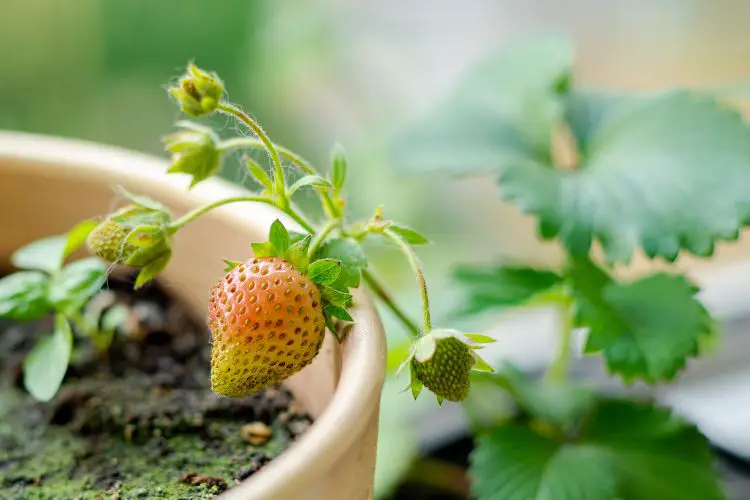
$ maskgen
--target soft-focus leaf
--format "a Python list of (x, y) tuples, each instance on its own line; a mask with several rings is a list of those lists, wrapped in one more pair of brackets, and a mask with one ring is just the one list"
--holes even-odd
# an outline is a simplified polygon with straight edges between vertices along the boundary
[(39, 318), (48, 312), (50, 308), (50, 304), (47, 298), (49, 277), (40, 272), (30, 271), (22, 271), (3, 277), (0, 281), (0, 317), (18, 321), (26, 321)]
[(514, 306), (524, 303), (562, 283), (562, 277), (553, 271), (515, 265), (499, 265), (488, 267), (460, 267), (455, 272), (454, 277), (460, 284), (465, 285), (466, 293), (465, 305), (460, 311), (465, 314), (476, 314), (485, 312), (492, 309)]
[(72, 228), (67, 234), (67, 239), (64, 251), (64, 258), (67, 257), (84, 245), (90, 232), (99, 225), (99, 221), (93, 219), (89, 219), (81, 222)]
[(649, 499), (672, 500), (717, 500), (725, 498), (712, 465), (712, 457), (706, 439), (691, 425), (661, 408), (627, 401), (606, 400), (599, 403), (583, 427), (574, 434), (561, 438), (538, 434), (530, 428), (514, 423), (504, 425), (477, 439), (476, 449), (471, 458), (470, 472), (473, 479), (473, 493), (478, 500), (527, 500), (531, 499), (578, 500), (638, 500)]
[(134, 288), (136, 289), (140, 288), (153, 279), (165, 269), (171, 257), (171, 253), (168, 252), (152, 261), (142, 268), (138, 275), (134, 284)]
[(397, 234), (402, 237), (405, 241), (411, 245), (421, 245), (429, 243), (428, 239), (417, 231), (413, 229), (399, 224), (391, 223), (388, 227), (389, 230)]
[(688, 357), (698, 355), (701, 339), (713, 331), (712, 321), (707, 311), (696, 298), (698, 289), (683, 276), (657, 273), (631, 283), (617, 283), (588, 259), (576, 259), (569, 272), (575, 297), (576, 325), (590, 328), (586, 348), (587, 352), (603, 352), (609, 370), (629, 381), (639, 378), (652, 382), (662, 379), (671, 379), (685, 364)]
[(20, 269), (35, 270), (39, 270), (51, 273), (57, 272), (62, 266), (64, 260), (68, 239), (68, 235), (59, 235), (45, 238), (38, 240), (23, 247), (14, 252), (11, 257), (11, 263), (16, 267)]
[(339, 144), (336, 144), (333, 149), (331, 155), (331, 177), (333, 186), (337, 195), (342, 189), (345, 183), (347, 175), (347, 162), (344, 150)]
[(61, 272), (53, 277), (50, 284), (49, 297), (55, 308), (60, 311), (71, 311), (80, 309), (90, 298), (100, 290), (106, 281), (107, 266), (99, 258), (88, 258), (76, 261), (64, 267)]
[(55, 323), (55, 329), (53, 333), (38, 342), (24, 360), (23, 369), (24, 379), (24, 386), (31, 395), (39, 401), (44, 402), (49, 401), (57, 392), (64, 378), (68, 365), (72, 348), (73, 339), (71, 330), (67, 320), (63, 316), (57, 315)]

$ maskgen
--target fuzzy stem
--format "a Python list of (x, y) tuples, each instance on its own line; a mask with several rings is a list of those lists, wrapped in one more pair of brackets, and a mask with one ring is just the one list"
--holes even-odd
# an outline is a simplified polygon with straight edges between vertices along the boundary
[(383, 235), (393, 241), (406, 257), (417, 279), (419, 285), (422, 301), (424, 328), (425, 335), (431, 331), (431, 317), (429, 305), (429, 298), (426, 280), (420, 263), (415, 253), (410, 245), (398, 234), (388, 229), (383, 232)]
[(258, 123), (247, 114), (233, 104), (222, 102), (217, 109), (226, 114), (233, 116), (242, 122), (256, 135), (270, 155), (274, 169), (274, 180), (276, 193), (279, 197), (282, 205), (285, 207), (289, 204), (281, 161), (276, 147)]
[(328, 235), (335, 229), (340, 225), (340, 221), (336, 220), (332, 220), (328, 222), (317, 232), (312, 240), (308, 250), (308, 255), (311, 260), (315, 253), (320, 247), (324, 242)]
[(401, 309), (378, 279), (369, 271), (365, 269), (361, 272), (365, 282), (371, 290), (380, 300), (403, 324), (414, 338), (418, 338), (420, 334), (419, 326)]
[(274, 202), (269, 198), (261, 196), (241, 196), (237, 197), (232, 197), (216, 201), (202, 207), (200, 207), (186, 214), (182, 217), (172, 222), (169, 226), (170, 232), (175, 232), (194, 220), (208, 212), (223, 205), (239, 202), (259, 202), (274, 205)]
[[(265, 149), (265, 145), (260, 139), (249, 137), (239, 137), (222, 141), (218, 148), (223, 152), (229, 151), (235, 149)], [(305, 160), (292, 151), (277, 144), (273, 144), (280, 156), (286, 159), (294, 164), (298, 167), (305, 173), (309, 175), (318, 175), (317, 171)]]
[(555, 357), (548, 369), (545, 378), (551, 381), (562, 382), (567, 378), (570, 361), (570, 356), (572, 340), (573, 327), (573, 319), (572, 306), (567, 300), (561, 304), (560, 310), (561, 318), (559, 323), (560, 327), (560, 339)]

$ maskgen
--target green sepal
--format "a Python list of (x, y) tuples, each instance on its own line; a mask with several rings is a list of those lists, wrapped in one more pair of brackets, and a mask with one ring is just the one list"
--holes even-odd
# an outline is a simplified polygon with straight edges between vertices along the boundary
[(418, 378), (414, 369), (410, 367), (410, 388), (414, 399), (416, 400), (420, 394), (422, 390), (423, 386), (422, 382)]
[(424, 236), (417, 231), (409, 227), (391, 222), (388, 226), (388, 229), (402, 237), (405, 241), (411, 245), (421, 245), (428, 244), (429, 240)]
[(134, 286), (135, 289), (139, 289), (147, 283), (155, 278), (167, 265), (171, 257), (171, 252), (168, 252), (163, 255), (153, 260), (141, 269), (136, 279)]
[(282, 256), (290, 245), (290, 236), (287, 230), (280, 220), (276, 219), (271, 225), (269, 232), (269, 242), (273, 245), (276, 250), (276, 256)]
[(291, 244), (287, 250), (285, 255), (285, 259), (298, 269), (301, 273), (307, 273), (309, 266), (308, 250), (312, 238), (311, 235), (303, 235), (305, 236)]
[(250, 243), (254, 256), (259, 258), (277, 256), (276, 250), (274, 246), (269, 242)]
[(488, 364), (485, 360), (475, 353), (474, 354), (475, 359), (475, 363), (472, 369), (474, 371), (491, 373), (495, 372), (494, 368)]
[(350, 303), (352, 298), (351, 294), (345, 291), (338, 290), (332, 287), (323, 285), (324, 286), (318, 286), (324, 299), (335, 306), (346, 308)]
[(487, 335), (482, 334), (478, 333), (466, 333), (464, 335), (473, 341), (477, 343), (483, 344), (488, 343), (493, 343), (497, 340)]
[(324, 315), (324, 320), (327, 328), (330, 332), (336, 339), (339, 343), (341, 339), (339, 337), (336, 325), (335, 324), (333, 317), (326, 315)]
[(227, 259), (222, 259), (225, 264), (224, 272), (228, 272), (232, 271), (235, 267), (239, 266), (243, 262)]
[(264, 188), (270, 193), (273, 193), (274, 189), (273, 182), (263, 167), (257, 162), (249, 156), (245, 156), (244, 159), (248, 170), (252, 177)]
[(64, 251), (64, 259), (80, 248), (86, 243), (86, 240), (91, 231), (99, 225), (99, 221), (95, 219), (88, 219), (79, 223), (70, 230), (67, 235), (66, 245)]
[(332, 259), (321, 259), (313, 262), (309, 265), (308, 276), (315, 284), (329, 286), (334, 284), (341, 272), (342, 266), (341, 261)]
[(157, 201), (142, 195), (137, 195), (132, 193), (121, 186), (117, 186), (115, 189), (116, 193), (124, 197), (137, 206), (148, 209), (152, 211), (162, 212), (168, 214), (169, 214), (169, 210), (167, 210), (165, 206)]
[(325, 315), (342, 320), (350, 322), (354, 321), (352, 317), (347, 310), (341, 307), (331, 304), (326, 304), (323, 309)]
[(127, 236), (125, 240), (127, 244), (137, 247), (143, 248), (151, 246), (160, 240), (164, 238), (164, 230), (161, 226), (144, 224), (133, 229)]
[(344, 186), (347, 176), (347, 162), (343, 148), (340, 144), (335, 144), (331, 153), (331, 178), (334, 190), (335, 190), (334, 194), (338, 196)]
[(320, 188), (332, 188), (331, 183), (325, 179), (316, 175), (308, 175), (301, 178), (292, 184), (289, 189), (289, 196), (293, 195), (297, 190), (303, 187), (308, 186)]

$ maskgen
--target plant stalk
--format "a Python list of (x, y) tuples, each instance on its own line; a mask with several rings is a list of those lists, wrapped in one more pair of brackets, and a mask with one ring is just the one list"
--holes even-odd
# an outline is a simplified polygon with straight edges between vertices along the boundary
[(563, 382), (567, 377), (569, 369), (572, 340), (572, 334), (574, 329), (573, 320), (572, 304), (566, 301), (561, 304), (560, 311), (561, 317), (560, 324), (560, 339), (555, 357), (548, 370), (545, 376), (547, 380), (558, 382)]
[(169, 232), (175, 232), (194, 220), (208, 212), (214, 209), (228, 204), (240, 202), (259, 202), (274, 205), (273, 200), (262, 196), (239, 196), (237, 197), (232, 197), (216, 201), (202, 207), (200, 207), (186, 214), (182, 217), (172, 222), (169, 226)]

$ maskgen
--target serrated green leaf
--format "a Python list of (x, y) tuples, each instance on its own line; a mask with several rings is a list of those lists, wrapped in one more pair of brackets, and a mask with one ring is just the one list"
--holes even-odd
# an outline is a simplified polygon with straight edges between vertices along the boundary
[(324, 314), (331, 317), (350, 322), (353, 322), (354, 320), (345, 308), (339, 307), (332, 304), (326, 304), (324, 307)]
[(323, 178), (319, 176), (315, 175), (308, 175), (299, 179), (290, 186), (289, 191), (290, 196), (292, 195), (299, 189), (306, 186), (328, 188), (332, 187), (330, 182)]
[(663, 409), (628, 401), (606, 400), (599, 403), (585, 426), (566, 438), (550, 437), (538, 434), (529, 428), (515, 423), (504, 425), (478, 438), (476, 448), (471, 458), (470, 473), (473, 479), (473, 493), (478, 500), (518, 500), (541, 499), (568, 500), (610, 500), (614, 498), (625, 500), (657, 499), (666, 500), (716, 500), (725, 498), (712, 465), (712, 457), (706, 440), (694, 427)]
[(316, 254), (313, 258), (324, 259), (326, 258), (341, 261), (342, 267), (340, 275), (336, 285), (340, 285), (350, 288), (354, 288), (358, 287), (361, 279), (361, 272), (367, 265), (367, 259), (361, 244), (349, 238), (334, 238), (327, 241)]
[(486, 267), (459, 267), (454, 274), (454, 278), (461, 284), (466, 286), (466, 297), (464, 305), (459, 311), (463, 314), (471, 315), (482, 313), (489, 310), (519, 305), (524, 303), (562, 283), (562, 277), (553, 271), (509, 264)]
[(147, 283), (152, 280), (165, 269), (171, 257), (171, 253), (167, 253), (153, 260), (141, 269), (134, 284), (134, 289), (139, 289)]
[(55, 323), (55, 329), (53, 333), (38, 342), (24, 360), (23, 364), (24, 386), (29, 393), (37, 400), (43, 402), (51, 400), (57, 392), (64, 378), (68, 365), (72, 348), (73, 336), (68, 322), (63, 316), (57, 315)]
[(565, 108), (565, 119), (576, 141), (576, 146), (584, 156), (588, 155), (590, 141), (599, 127), (608, 119), (610, 114), (616, 111), (617, 107), (636, 97), (620, 94), (601, 92), (573, 90), (567, 97)]
[(419, 245), (428, 244), (429, 240), (424, 236), (415, 230), (406, 226), (394, 223), (390, 223), (388, 227), (389, 230), (397, 234), (402, 237), (405, 241), (411, 245)]
[(70, 230), (67, 234), (67, 239), (63, 258), (67, 257), (80, 248), (85, 244), (87, 238), (91, 231), (99, 225), (99, 221), (92, 219), (86, 220), (79, 223)]
[(442, 106), (396, 138), (393, 152), (396, 165), (413, 170), (447, 169), (459, 173), (495, 170), (524, 159), (548, 160), (553, 127), (560, 121), (563, 111), (563, 101), (572, 68), (572, 47), (566, 39), (555, 37), (545, 37), (520, 42), (486, 59), (467, 75)]
[(0, 317), (18, 321), (26, 321), (39, 318), (48, 312), (51, 306), (47, 298), (49, 277), (40, 272), (30, 271), (22, 271), (3, 277), (0, 281)]
[(308, 271), (308, 277), (315, 283), (321, 285), (332, 285), (337, 279), (341, 271), (342, 265), (341, 261), (330, 259), (321, 259), (310, 263)]
[(290, 244), (290, 237), (287, 230), (280, 220), (276, 219), (271, 225), (269, 233), (269, 241), (275, 248), (278, 255), (283, 255), (289, 246)]
[(236, 267), (242, 264), (242, 262), (228, 259), (222, 259), (225, 264), (224, 272), (229, 272), (233, 270)]
[(662, 379), (671, 379), (686, 364), (687, 358), (698, 354), (701, 338), (713, 331), (710, 315), (695, 297), (698, 289), (683, 276), (657, 273), (631, 283), (617, 283), (588, 259), (576, 259), (569, 270), (575, 300), (576, 314), (576, 325), (590, 328), (585, 352), (602, 352), (610, 371), (618, 374), (628, 381), (640, 378), (651, 382)]
[(298, 240), (291, 244), (287, 250), (284, 258), (289, 262), (303, 274), (307, 273), (309, 265), (308, 252), (309, 246), (312, 238), (311, 235), (305, 235), (304, 238)]
[(499, 177), (502, 198), (518, 205), (521, 210), (539, 217), (540, 232), (544, 238), (559, 238), (569, 253), (578, 256), (587, 255), (594, 240), (599, 240), (609, 262), (627, 262), (636, 248), (641, 247), (647, 256), (675, 260), (681, 249), (703, 256), (712, 254), (716, 240), (735, 239), (742, 224), (750, 219), (750, 141), (750, 130), (738, 112), (725, 108), (711, 97), (685, 91), (670, 91), (638, 99), (631, 99), (605, 114), (588, 141), (588, 151), (576, 170), (555, 169), (537, 162), (519, 162), (508, 166)]
[(115, 191), (120, 195), (127, 199), (136, 205), (151, 211), (169, 213), (169, 212), (164, 205), (146, 196), (134, 194), (120, 186), (116, 186)]
[(246, 164), (248, 170), (252, 177), (264, 188), (269, 192), (273, 192), (274, 190), (273, 182), (263, 167), (253, 159), (249, 157), (245, 157), (244, 160)]
[(323, 285), (319, 287), (324, 300), (328, 301), (332, 305), (340, 307), (345, 308), (350, 304), (352, 297), (350, 293), (344, 291), (338, 290), (330, 286)]
[(333, 186), (335, 190), (335, 194), (338, 196), (342, 189), (345, 183), (347, 175), (347, 161), (342, 145), (336, 144), (332, 150), (331, 155), (331, 177)]
[(64, 259), (68, 239), (67, 235), (59, 235), (41, 239), (27, 245), (19, 249), (11, 255), (11, 262), (16, 268), (30, 270), (39, 270), (51, 273), (57, 272), (62, 266)]
[(76, 261), (66, 266), (52, 278), (49, 288), (49, 299), (57, 310), (66, 312), (80, 309), (90, 298), (100, 290), (106, 281), (107, 266), (99, 258), (88, 258)]

